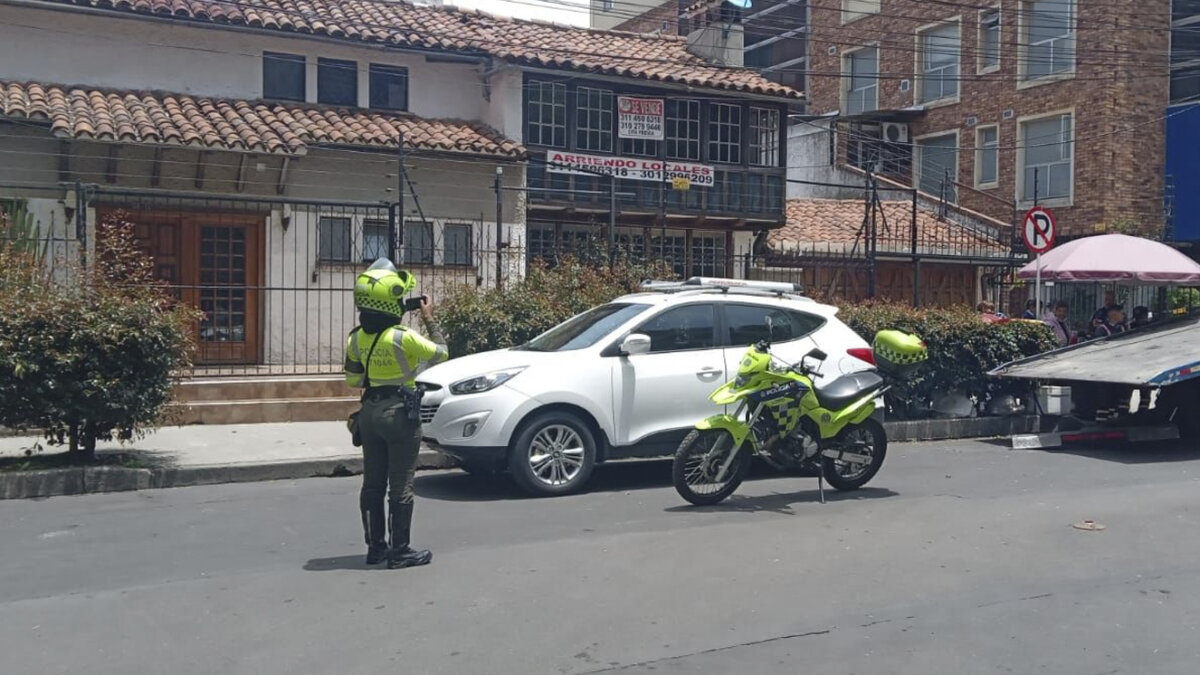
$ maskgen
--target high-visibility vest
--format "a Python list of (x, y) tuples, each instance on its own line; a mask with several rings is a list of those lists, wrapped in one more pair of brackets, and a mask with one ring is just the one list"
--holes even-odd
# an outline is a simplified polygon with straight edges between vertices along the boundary
[[(412, 331), (400, 326), (385, 328), (378, 336), (357, 327), (348, 337), (346, 348), (345, 371), (347, 385), (355, 387), (363, 387), (368, 376), (370, 387), (394, 386), (411, 388), (415, 387), (415, 378), (421, 367), (445, 360), (448, 356), (445, 348)], [(370, 364), (363, 363), (370, 353)]]

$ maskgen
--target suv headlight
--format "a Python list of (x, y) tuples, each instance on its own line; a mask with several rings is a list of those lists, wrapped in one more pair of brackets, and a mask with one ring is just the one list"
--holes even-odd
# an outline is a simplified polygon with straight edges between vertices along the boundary
[(494, 371), (459, 381), (450, 385), (449, 389), (452, 394), (461, 395), (479, 393), (489, 391), (503, 384), (525, 369), (525, 367), (512, 368)]

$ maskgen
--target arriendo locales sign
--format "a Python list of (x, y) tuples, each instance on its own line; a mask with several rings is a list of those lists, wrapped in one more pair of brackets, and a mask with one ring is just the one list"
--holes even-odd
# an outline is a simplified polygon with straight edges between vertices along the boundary
[(624, 139), (664, 140), (664, 103), (663, 99), (618, 96), (618, 137)]
[(715, 185), (715, 172), (712, 166), (667, 160), (664, 173), (663, 162), (657, 159), (588, 155), (568, 152), (550, 151), (547, 155), (547, 170), (551, 173), (563, 173), (579, 175), (594, 175), (615, 176), (621, 179), (657, 182), (671, 182), (675, 179), (687, 179), (692, 186), (709, 187)]

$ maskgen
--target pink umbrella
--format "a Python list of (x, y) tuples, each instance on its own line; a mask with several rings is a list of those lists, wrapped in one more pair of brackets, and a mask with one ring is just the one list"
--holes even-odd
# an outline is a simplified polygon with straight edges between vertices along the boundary
[[(1200, 285), (1200, 265), (1174, 248), (1152, 240), (1120, 234), (1107, 234), (1078, 239), (1055, 248), (1041, 256), (1040, 264), (1042, 281), (1058, 281), (1129, 282), (1168, 285)], [(1035, 259), (1017, 272), (1020, 279), (1035, 280), (1039, 262)]]

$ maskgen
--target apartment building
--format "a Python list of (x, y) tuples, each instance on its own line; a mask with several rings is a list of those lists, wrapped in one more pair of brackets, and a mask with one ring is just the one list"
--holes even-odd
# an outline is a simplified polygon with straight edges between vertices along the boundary
[(835, 130), (828, 152), (821, 143), (811, 143), (812, 156), (792, 156), (791, 162), (820, 163), (832, 156), (834, 164), (877, 173), (915, 186), (928, 195), (1007, 222), (1036, 202), (1055, 212), (1061, 229), (1068, 237), (1112, 227), (1157, 233), (1164, 226), (1165, 113), (1168, 97), (1166, 46), (1171, 25), (1168, 0), (1130, 3), (1065, 0), (999, 0), (981, 3), (907, 0), (811, 0), (807, 124)]

